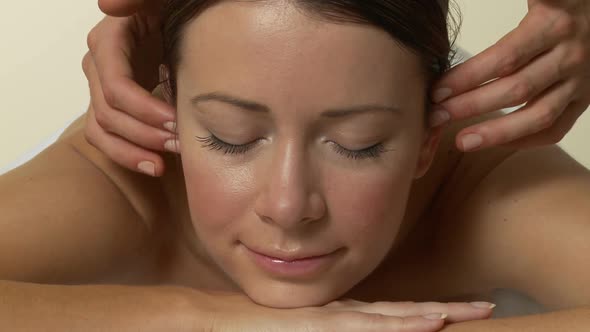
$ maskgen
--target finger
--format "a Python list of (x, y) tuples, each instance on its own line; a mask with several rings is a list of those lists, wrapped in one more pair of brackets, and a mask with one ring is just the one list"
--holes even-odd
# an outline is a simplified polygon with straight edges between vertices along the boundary
[(120, 138), (112, 135), (106, 132), (97, 124), (91, 107), (86, 118), (85, 135), (87, 141), (101, 151), (107, 155), (110, 159), (132, 171), (139, 172), (152, 176), (159, 177), (163, 175), (165, 170), (165, 165), (163, 159), (157, 154), (147, 150), (139, 148)]
[(557, 48), (537, 58), (531, 63), (512, 75), (491, 82), (471, 91), (450, 99), (441, 104), (442, 108), (448, 112), (453, 119), (461, 119), (476, 116), (485, 113), (515, 106), (521, 105), (531, 100), (551, 86), (569, 74), (560, 64), (564, 56), (564, 48)]
[(342, 312), (333, 316), (333, 320), (324, 320), (325, 328), (320, 330), (332, 331), (371, 332), (375, 331), (394, 332), (432, 332), (440, 330), (444, 324), (444, 315), (438, 313), (434, 313), (432, 318), (426, 318), (421, 316), (415, 317), (398, 317), (379, 314), (370, 314), (355, 312)]
[(106, 14), (112, 16), (129, 16), (138, 11), (146, 0), (98, 0), (98, 5), (101, 10)]
[[(440, 302), (426, 302), (409, 304), (396, 302), (377, 302), (354, 307), (354, 310), (366, 313), (375, 313), (399, 317), (422, 316), (432, 313), (443, 313), (448, 315), (447, 321), (456, 322), (478, 319), (483, 319), (487, 318), (491, 315), (494, 305), (484, 302), (474, 302), (475, 304), (459, 302), (442, 303)], [(340, 309), (350, 311), (350, 307), (346, 309)]]
[[(94, 79), (90, 79), (89, 82), (94, 113), (94, 117), (96, 121), (102, 128), (106, 132), (117, 135), (127, 140), (144, 148), (159, 151), (163, 151), (167, 147), (166, 143), (170, 140), (174, 140), (176, 135), (170, 132), (151, 127), (120, 111), (111, 108), (104, 100), (102, 90), (99, 84)], [(95, 70), (93, 64), (88, 64), (86, 70), (91, 78)]]
[(476, 151), (489, 147), (504, 144), (522, 137), (528, 136), (550, 127), (570, 103), (575, 93), (576, 84), (574, 80), (569, 80), (557, 84), (549, 89), (542, 95), (538, 98), (530, 102), (524, 107), (512, 113), (493, 120), (487, 121), (465, 129), (458, 133), (456, 143), (458, 148), (463, 151)]
[[(134, 81), (132, 71), (127, 54), (130, 54), (129, 45), (130, 41), (126, 41), (122, 38), (110, 38), (106, 44), (89, 40), (89, 45), (96, 68), (97, 76), (101, 82), (104, 98), (111, 107), (125, 112), (142, 122), (154, 127), (163, 128), (164, 124), (175, 119), (174, 108), (167, 103), (153, 96)], [(123, 36), (129, 33), (124, 19), (115, 19), (111, 18), (108, 24), (104, 24), (97, 33), (113, 36)]]
[(546, 15), (534, 15), (530, 12), (523, 20), (517, 28), (512, 31), (495, 44), (481, 53), (452, 69), (437, 82), (433, 91), (433, 100), (436, 104), (450, 97), (461, 94), (497, 77), (502, 77), (512, 74), (535, 57), (548, 50), (567, 37), (576, 32), (573, 20), (567, 16), (557, 14), (548, 21)]
[(559, 143), (574, 126), (577, 121), (586, 110), (588, 105), (581, 103), (572, 103), (563, 113), (554, 124), (552, 127), (543, 130), (535, 134), (521, 138), (504, 145), (504, 146), (521, 149), (525, 149), (533, 147), (555, 144)]

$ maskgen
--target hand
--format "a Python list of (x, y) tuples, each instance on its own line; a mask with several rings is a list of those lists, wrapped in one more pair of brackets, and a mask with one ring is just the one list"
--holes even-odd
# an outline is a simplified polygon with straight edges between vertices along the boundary
[(166, 0), (98, 0), (98, 4), (101, 10), (106, 14), (110, 16), (123, 17), (130, 16), (142, 10), (144, 10), (155, 14), (156, 12), (165, 1)]
[[(466, 128), (459, 133), (456, 142), (458, 148), (464, 151), (471, 151), (501, 145), (519, 148), (525, 148), (559, 142), (572, 127), (590, 103), (590, 0), (528, 0), (528, 13), (519, 26), (487, 50), (450, 70), (435, 86), (433, 100), (455, 120), (466, 118), (501, 109), (526, 104), (526, 106), (510, 114)], [(440, 125), (446, 117), (443, 113), (432, 113), (431, 125)], [(496, 78), (493, 82), (481, 85)]]
[[(158, 68), (161, 62), (161, 44), (158, 17), (149, 15), (143, 11), (124, 18), (106, 17), (88, 34), (89, 53), (84, 57), (83, 68), (90, 85), (92, 108), (95, 113), (87, 118), (86, 135), (88, 141), (116, 162), (127, 168), (154, 176), (161, 176), (164, 171), (164, 163), (162, 158), (157, 152), (175, 145), (165, 143), (176, 138), (174, 131), (175, 111), (169, 104), (152, 96), (150, 92), (159, 84)], [(108, 1), (99, 1), (104, 5)]]
[[(261, 306), (256, 304), (242, 293), (211, 293), (211, 299), (207, 301), (200, 300), (194, 305), (201, 309), (205, 308), (205, 314), (201, 311), (201, 317), (211, 317), (209, 326), (199, 326), (200, 330), (219, 332), (289, 331), (296, 332), (314, 331), (318, 332), (339, 331), (346, 332), (351, 331), (430, 332), (439, 331), (444, 325), (446, 319), (441, 319), (441, 313), (447, 314), (446, 323), (452, 323), (489, 318), (492, 312), (491, 308), (478, 308), (468, 303), (448, 303), (428, 302), (424, 303), (404, 302), (381, 302), (369, 303), (351, 300), (335, 301), (320, 307), (309, 307), (293, 309), (278, 309)], [(425, 319), (425, 315), (435, 316)]]

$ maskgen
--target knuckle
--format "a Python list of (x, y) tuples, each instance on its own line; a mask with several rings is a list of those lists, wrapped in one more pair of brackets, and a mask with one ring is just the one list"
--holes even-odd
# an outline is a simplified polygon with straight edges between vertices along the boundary
[(92, 66), (92, 60), (91, 55), (88, 51), (84, 56), (82, 60), (82, 67), (83, 71), (87, 78), (89, 76), (90, 68), (91, 64)]
[(532, 97), (535, 91), (534, 85), (528, 80), (524, 79), (525, 80), (519, 80), (513, 84), (510, 90), (510, 100), (513, 105), (516, 106), (526, 102)]
[(518, 69), (519, 65), (519, 61), (520, 57), (517, 52), (513, 50), (512, 52), (508, 53), (498, 60), (497, 71), (500, 76), (506, 76), (512, 73)]
[(465, 97), (460, 103), (460, 105), (458, 105), (457, 109), (460, 109), (463, 116), (464, 117), (471, 117), (475, 116), (479, 114), (479, 108), (477, 102), (478, 101), (473, 98)]
[(114, 85), (113, 83), (109, 83), (102, 86), (103, 97), (107, 104), (114, 108), (118, 108), (117, 105), (118, 101), (117, 92), (116, 94), (117, 89)]
[(113, 128), (112, 127), (112, 122), (108, 111), (103, 110), (99, 110), (97, 109), (95, 113), (95, 118), (98, 125), (104, 130), (108, 132), (111, 132)]
[(86, 41), (87, 41), (87, 45), (89, 49), (91, 52), (95, 49), (97, 41), (97, 31), (95, 26), (94, 29), (93, 27), (89, 33), (88, 33)]
[(538, 119), (538, 128), (539, 130), (543, 130), (552, 127), (557, 117), (556, 114), (557, 113), (554, 109), (550, 108), (544, 108), (539, 112)]
[(568, 15), (564, 15), (557, 19), (554, 23), (551, 29), (554, 34), (556, 38), (562, 38), (569, 37), (573, 36), (576, 32), (578, 25), (576, 21), (572, 16)]
[(384, 323), (388, 316), (380, 313), (370, 313), (368, 314), (364, 314), (364, 321), (367, 326), (367, 328), (372, 329), (376, 329), (384, 325)]
[(95, 141), (94, 140), (94, 136), (93, 136), (91, 131), (87, 128), (85, 128), (84, 133), (84, 137), (89, 144), (96, 147)]
[(89, 144), (97, 148), (98, 148), (98, 141), (96, 137), (96, 130), (93, 129), (91, 124), (87, 124), (84, 128), (84, 137)]
[(588, 63), (589, 53), (585, 45), (577, 44), (571, 48), (567, 53), (567, 60), (565, 61), (569, 67), (579, 67)]

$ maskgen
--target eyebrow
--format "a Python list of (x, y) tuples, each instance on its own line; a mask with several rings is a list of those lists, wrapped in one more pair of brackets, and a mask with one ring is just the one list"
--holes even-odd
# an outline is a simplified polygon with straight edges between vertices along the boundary
[[(260, 113), (270, 113), (271, 109), (266, 105), (254, 101), (248, 100), (227, 94), (218, 92), (214, 92), (212, 93), (203, 94), (193, 97), (191, 100), (192, 105), (197, 106), (200, 102), (215, 101), (226, 103), (243, 109), (248, 111)], [(387, 112), (399, 115), (402, 113), (400, 109), (396, 107), (371, 104), (366, 105), (354, 106), (353, 107), (336, 109), (328, 109), (321, 113), (321, 117), (334, 118), (339, 118), (359, 114), (373, 112)]]

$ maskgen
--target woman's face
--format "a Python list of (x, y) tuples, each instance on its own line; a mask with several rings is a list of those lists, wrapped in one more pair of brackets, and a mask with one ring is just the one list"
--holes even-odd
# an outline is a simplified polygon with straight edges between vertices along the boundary
[[(211, 259), (255, 302), (272, 307), (294, 307), (324, 304), (344, 294), (374, 270), (391, 248), (403, 218), (411, 183), (428, 169), (435, 143), (423, 129), (425, 87), (418, 58), (402, 48), (384, 32), (370, 26), (332, 23), (313, 18), (290, 5), (279, 2), (230, 2), (220, 3), (208, 9), (186, 27), (177, 78), (177, 106), (182, 159), (192, 222), (200, 243)], [(318, 271), (297, 276), (277, 274), (261, 268), (251, 258), (251, 249), (271, 255), (332, 254)]]

